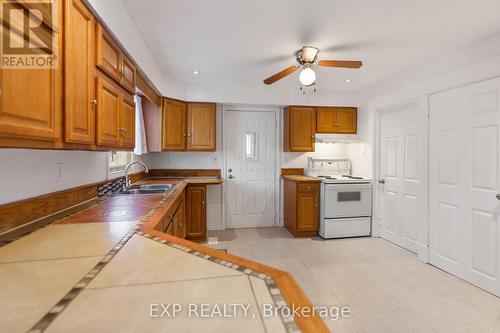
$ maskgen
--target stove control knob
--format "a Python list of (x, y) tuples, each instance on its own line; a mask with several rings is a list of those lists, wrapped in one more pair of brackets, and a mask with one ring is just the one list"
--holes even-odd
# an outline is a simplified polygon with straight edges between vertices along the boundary
[(384, 179), (380, 179), (378, 182), (381, 184), (385, 184), (385, 180)]

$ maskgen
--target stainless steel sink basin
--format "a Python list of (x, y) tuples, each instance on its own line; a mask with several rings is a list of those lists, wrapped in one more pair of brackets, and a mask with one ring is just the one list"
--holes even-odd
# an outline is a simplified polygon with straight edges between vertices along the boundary
[[(176, 185), (172, 184), (145, 184), (143, 185), (136, 185), (141, 189), (170, 189), (174, 187)], [(133, 189), (136, 186), (132, 186)]]
[(128, 190), (124, 190), (120, 191), (120, 194), (166, 194), (173, 190), (175, 186), (174, 184), (145, 184), (143, 185), (135, 185), (131, 186)]

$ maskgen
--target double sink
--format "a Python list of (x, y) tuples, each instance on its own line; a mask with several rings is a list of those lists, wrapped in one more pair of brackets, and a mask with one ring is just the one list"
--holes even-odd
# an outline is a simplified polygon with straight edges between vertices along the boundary
[(133, 185), (128, 188), (129, 189), (124, 189), (120, 191), (120, 194), (166, 194), (170, 192), (174, 189), (175, 185), (173, 184), (146, 184), (142, 185)]

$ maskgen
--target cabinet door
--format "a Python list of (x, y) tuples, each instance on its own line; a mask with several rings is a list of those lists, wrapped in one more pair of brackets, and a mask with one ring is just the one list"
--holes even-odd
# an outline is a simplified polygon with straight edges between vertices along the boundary
[(206, 190), (205, 186), (197, 186), (189, 185), (186, 190), (187, 220), (187, 227), (186, 234), (187, 238), (193, 238), (199, 240), (204, 240), (206, 237), (206, 207), (205, 203), (206, 197)]
[(124, 88), (128, 91), (132, 93), (135, 93), (136, 81), (136, 69), (134, 64), (130, 59), (123, 55), (122, 59), (123, 63), (122, 64), (122, 76), (121, 83)]
[(336, 116), (336, 108), (332, 107), (318, 107), (316, 110), (316, 133), (334, 133), (336, 129), (335, 125), (336, 121), (335, 122)]
[[(6, 147), (29, 146), (16, 140), (10, 140), (6, 138), (14, 138), (31, 139), (39, 141), (54, 142), (60, 140), (62, 133), (61, 127), (62, 123), (62, 52), (58, 51), (56, 58), (58, 62), (56, 69), (0, 69), (0, 135), (6, 139), (0, 139), (0, 146)], [(62, 50), (62, 33), (53, 33), (58, 45), (57, 50)], [(55, 26), (59, 28), (62, 24), (62, 5), (58, 12), (59, 21)]]
[(165, 99), (163, 107), (163, 142), (162, 149), (166, 151), (182, 151), (186, 149), (186, 104), (180, 101)]
[(122, 64), (123, 62), (121, 49), (107, 32), (101, 24), (97, 24), (97, 39), (96, 44), (97, 66), (101, 68), (105, 72), (113, 78), (119, 82), (121, 81), (122, 71)]
[(357, 108), (347, 107), (340, 107), (336, 109), (336, 122), (335, 133), (339, 133), (354, 134), (357, 132)]
[(314, 151), (314, 147), (316, 124), (315, 107), (302, 107), (294, 106), (285, 109), (285, 146), (284, 144), (285, 151), (294, 151), (301, 152)]
[(133, 149), (135, 146), (135, 104), (134, 100), (130, 97), (124, 97), (122, 101), (121, 119), (122, 119), (120, 130), (121, 134), (123, 148), (129, 149)]
[(185, 209), (184, 202), (182, 201), (178, 208), (173, 220), (174, 220), (174, 236), (181, 238), (185, 238), (186, 234), (185, 215)]
[(65, 142), (88, 144), (95, 144), (95, 76), (94, 69), (95, 21), (93, 16), (80, 0), (66, 0), (65, 17), (65, 63), (64, 67), (65, 71)]
[(318, 229), (318, 194), (315, 192), (297, 192), (297, 220), (296, 229), (299, 231), (313, 231)]
[(216, 108), (214, 103), (188, 103), (188, 122), (187, 131), (188, 135), (187, 146), (187, 150), (192, 151), (215, 151), (216, 147)]
[(97, 82), (97, 93), (98, 97), (97, 110), (97, 145), (115, 147), (119, 147), (121, 143), (120, 127), (121, 121), (120, 117), (122, 106), (121, 107), (122, 101), (121, 92), (117, 86), (106, 80), (101, 77), (98, 77)]

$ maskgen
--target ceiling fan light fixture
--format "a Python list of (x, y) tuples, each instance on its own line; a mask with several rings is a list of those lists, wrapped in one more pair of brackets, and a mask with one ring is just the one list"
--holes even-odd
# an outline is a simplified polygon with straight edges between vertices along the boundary
[(317, 55), (319, 51), (317, 48), (312, 47), (308, 46), (304, 46), (302, 49), (301, 55), (301, 59), (306, 63), (313, 63), (316, 59)]
[(313, 85), (316, 81), (316, 75), (313, 69), (308, 66), (306, 67), (304, 67), (299, 76), (299, 81), (305, 86), (309, 86)]

